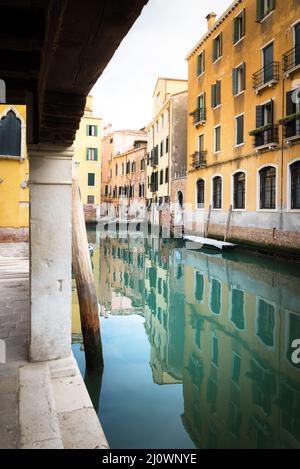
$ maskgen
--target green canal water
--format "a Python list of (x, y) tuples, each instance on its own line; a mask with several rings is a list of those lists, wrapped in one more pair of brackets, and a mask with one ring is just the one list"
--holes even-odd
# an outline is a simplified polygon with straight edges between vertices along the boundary
[(89, 232), (90, 241), (94, 244), (93, 266), (101, 316), (101, 325), (105, 367), (103, 376), (86, 375), (84, 355), (79, 327), (78, 306), (74, 298), (73, 349), (111, 448), (158, 448), (186, 449), (195, 448), (300, 448), (300, 365), (294, 361), (292, 342), (300, 337), (300, 279), (299, 266), (236, 252), (224, 255), (211, 252), (188, 252), (179, 241), (123, 239), (97, 240), (96, 232)]

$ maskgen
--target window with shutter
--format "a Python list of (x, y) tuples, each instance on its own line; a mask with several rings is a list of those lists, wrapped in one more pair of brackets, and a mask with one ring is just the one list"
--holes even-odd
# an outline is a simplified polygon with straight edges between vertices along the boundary
[(232, 87), (233, 95), (236, 96), (240, 94), (241, 92), (245, 90), (245, 63), (244, 63), (233, 69), (232, 74)]
[(296, 209), (300, 209), (300, 161), (296, 162), (290, 166), (291, 188), (291, 209), (295, 210)]
[(204, 74), (205, 68), (205, 51), (204, 51), (200, 53), (197, 58), (197, 75), (200, 76), (203, 72)]
[(214, 153), (216, 153), (220, 151), (221, 149), (221, 126), (219, 126), (214, 129)]
[(221, 33), (214, 39), (213, 44), (213, 62), (216, 62), (222, 55), (222, 33)]
[(233, 182), (234, 186), (233, 190), (234, 196), (233, 205), (235, 210), (241, 210), (245, 209), (245, 200), (246, 180), (245, 173), (241, 172), (239, 172), (234, 175)]
[(201, 179), (197, 181), (197, 209), (203, 209), (205, 206), (205, 181), (202, 179)]
[(243, 115), (236, 117), (236, 145), (240, 145), (244, 143), (244, 115)]
[(213, 179), (213, 208), (216, 209), (222, 209), (222, 178), (219, 176), (218, 176)]
[(167, 184), (169, 181), (169, 168), (166, 168), (165, 173), (165, 183)]
[(261, 170), (259, 174), (260, 178), (260, 209), (265, 209), (276, 210), (276, 169), (273, 167), (266, 167)]
[(8, 156), (21, 157), (21, 122), (13, 111), (9, 111), (6, 116), (1, 119), (0, 124), (0, 155), (4, 156)]
[(233, 43), (235, 44), (241, 40), (245, 35), (245, 8), (239, 15), (234, 18), (233, 25)]
[(257, 21), (260, 22), (270, 13), (275, 9), (275, 0), (257, 0)]

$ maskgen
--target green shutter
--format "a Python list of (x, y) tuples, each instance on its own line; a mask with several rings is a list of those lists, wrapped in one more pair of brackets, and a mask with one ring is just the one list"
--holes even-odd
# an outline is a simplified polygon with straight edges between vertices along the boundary
[(86, 126), (86, 135), (89, 136), (89, 127), (91, 126), (87, 125)]
[(257, 0), (257, 20), (259, 23), (262, 19), (264, 15), (264, 0)]
[(211, 88), (211, 107), (214, 108), (215, 106), (215, 85), (212, 85)]
[(296, 106), (293, 101), (292, 97), (295, 90), (292, 90), (286, 93), (286, 115), (288, 116), (295, 113), (296, 111)]
[(275, 8), (275, 0), (271, 0), (270, 3), (270, 11), (274, 10)]
[(201, 73), (201, 55), (202, 54), (198, 55), (197, 60), (197, 75), (198, 77)]
[(95, 126), (95, 137), (98, 137), (98, 126)]
[(213, 61), (214, 63), (217, 59), (217, 43), (216, 39), (214, 39), (213, 44)]
[(86, 148), (86, 160), (89, 160), (89, 148)]
[(203, 69), (202, 72), (206, 71), (205, 70), (205, 51), (202, 52), (203, 58), (203, 63), (202, 61), (203, 65)]
[(238, 40), (239, 39), (238, 34), (239, 30), (238, 25), (238, 18), (234, 18), (233, 25), (233, 43), (235, 44)]
[(221, 104), (221, 81), (217, 81), (216, 84), (216, 104), (219, 105)]
[(220, 38), (220, 58), (223, 54), (223, 35), (221, 32), (219, 36)]
[(232, 88), (233, 96), (236, 96), (238, 93), (238, 69), (236, 68), (235, 67), (232, 71)]
[(96, 147), (95, 152), (95, 161), (98, 161), (98, 150)]
[(246, 63), (243, 63), (242, 66), (242, 90), (245, 90), (246, 88)]
[(246, 33), (246, 9), (243, 9), (242, 16), (242, 37), (244, 37)]

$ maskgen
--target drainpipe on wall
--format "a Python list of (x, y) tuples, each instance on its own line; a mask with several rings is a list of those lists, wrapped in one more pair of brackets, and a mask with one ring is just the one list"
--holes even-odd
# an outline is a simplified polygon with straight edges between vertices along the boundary
[[(280, 198), (280, 228), (282, 231), (283, 225), (283, 187), (284, 167), (284, 141), (283, 134), (282, 132), (281, 145), (281, 177)], [(284, 118), (285, 110), (285, 81), (283, 77), (282, 92), (282, 118)]]

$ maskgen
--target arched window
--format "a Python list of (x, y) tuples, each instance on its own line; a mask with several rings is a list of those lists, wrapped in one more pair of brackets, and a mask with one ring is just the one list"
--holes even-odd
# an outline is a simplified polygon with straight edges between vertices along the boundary
[(134, 161), (132, 164), (132, 173), (135, 173), (136, 171), (136, 164)]
[(0, 124), (0, 155), (6, 156), (10, 156), (21, 157), (21, 122), (13, 111), (9, 111), (6, 116), (1, 119)]
[(177, 195), (178, 198), (178, 202), (181, 208), (183, 208), (183, 195), (182, 191), (179, 191)]
[(222, 207), (222, 179), (220, 176), (216, 176), (213, 180), (213, 208), (216, 209), (221, 209)]
[(260, 209), (276, 209), (276, 169), (273, 167), (266, 167), (261, 169), (259, 173), (260, 177)]
[(202, 179), (201, 179), (197, 181), (197, 208), (200, 209), (205, 207), (205, 181)]
[(291, 188), (291, 209), (300, 209), (300, 161), (296, 162), (290, 166)]
[(233, 181), (234, 183), (234, 201), (233, 199), (234, 205), (234, 209), (245, 209), (245, 188), (246, 182), (245, 173), (241, 172), (239, 172), (234, 175)]

